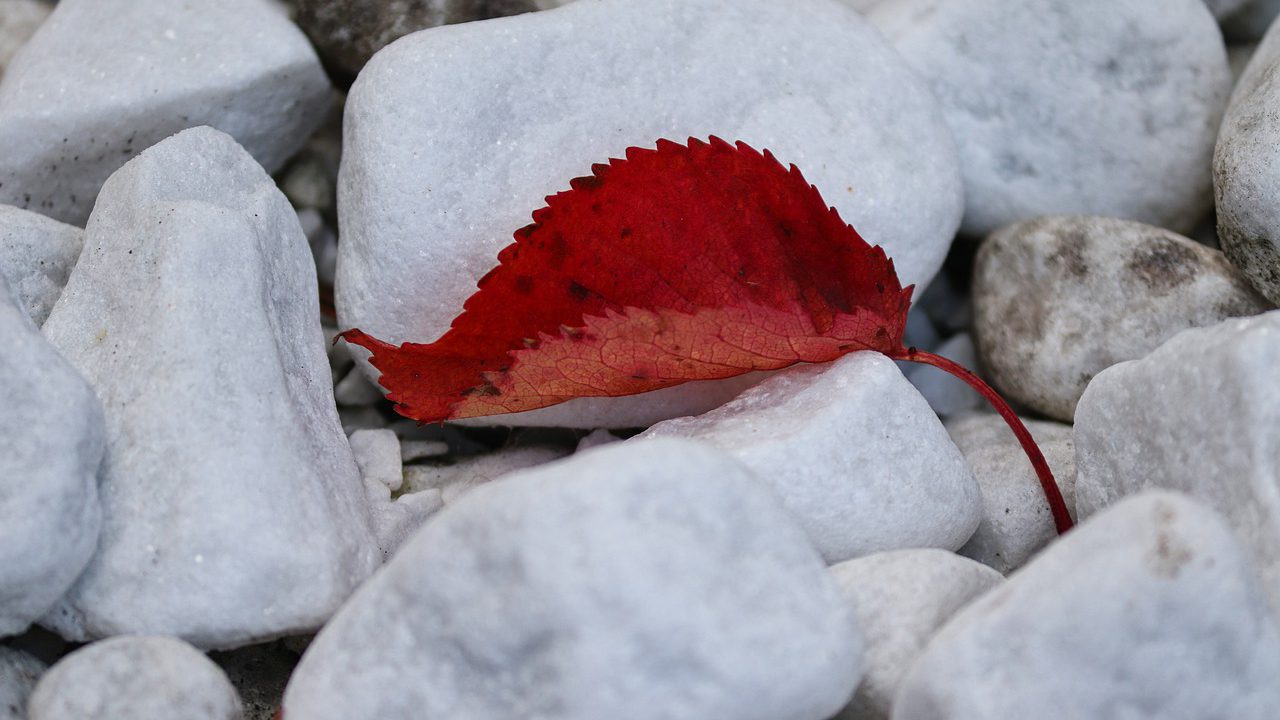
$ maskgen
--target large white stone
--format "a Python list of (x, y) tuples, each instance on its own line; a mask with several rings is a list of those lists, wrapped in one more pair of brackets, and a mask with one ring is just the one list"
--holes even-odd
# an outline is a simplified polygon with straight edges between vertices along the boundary
[(831, 566), (830, 573), (853, 610), (865, 642), (865, 675), (852, 701), (834, 720), (885, 720), (889, 718), (894, 696), (906, 672), (935, 632), (956, 613), (975, 598), (1003, 582), (1003, 577), (991, 568), (948, 552), (934, 549), (922, 549), (879, 553)]
[[(941, 264), (957, 226), (962, 204), (955, 148), (931, 94), (867, 22), (835, 0), (687, 0), (587, 0), (546, 12), (426, 30), (394, 42), (372, 58), (351, 90), (346, 109), (344, 154), (339, 186), (340, 236), (337, 296), (340, 322), (390, 341), (432, 342), (444, 332), (503, 248), (551, 194), (568, 188), (568, 181), (631, 146), (652, 147), (656, 140), (716, 136), (770, 149), (784, 162), (795, 163), (869, 242), (885, 246), (905, 283), (926, 284)], [(488, 422), (603, 427), (639, 427), (718, 406), (744, 388), (695, 383), (633, 398), (575, 401), (526, 415), (503, 416)]]
[(1100, 371), (1119, 362), (1140, 358), (1184, 329), (1215, 324), (1227, 318), (1257, 314), (1271, 307), (1220, 252), (1172, 232), (1133, 221), (1099, 217), (1055, 216), (1021, 222), (1001, 229), (982, 242), (975, 264), (973, 290), (975, 308), (974, 329), (980, 354), (995, 386), (1014, 400), (1055, 419), (1071, 422), (1077, 401), (1091, 378)]
[(56, 221), (34, 212), (26, 211), (12, 206), (0, 205), (0, 276), (18, 296), (20, 304), (37, 326), (42, 325), (61, 292), (80, 253), (83, 241), (83, 231), (79, 228)]
[[(1056, 526), (1043, 489), (1025, 452), (1003, 419), (997, 415), (984, 413), (960, 417), (946, 423), (947, 430), (974, 473), (982, 492), (984, 507), (981, 522), (973, 535), (958, 552), (1006, 574), (1022, 566), (1030, 557), (1057, 537)], [(1051, 469), (1069, 511), (1074, 507), (1075, 463), (1071, 426), (1055, 422), (1024, 420)]]
[(26, 707), (28, 697), (46, 668), (44, 664), (34, 657), (18, 650), (0, 646), (0, 720), (27, 720)]
[(209, 124), (231, 134), (271, 171), (279, 168), (322, 120), (330, 91), (327, 79), (306, 37), (268, 0), (219, 0), (215, 2), (175, 2), (171, 0), (63, 0), (9, 65), (0, 84), (0, 202), (22, 206), (70, 223), (83, 225), (106, 178), (137, 153), (181, 129)]
[(43, 331), (93, 385), (106, 408), (107, 448), (100, 479), (105, 518), (100, 547), (89, 568), (46, 622), (71, 639), (136, 632), (176, 635), (203, 647), (224, 647), (317, 628), (379, 562), (359, 473), (337, 417), (321, 332), (314, 268), (296, 216), (269, 176), (227, 135), (206, 127), (179, 133), (130, 162), (108, 181), (87, 228), (84, 253)]
[(967, 201), (963, 229), (971, 235), (984, 235), (1005, 224), (1045, 214), (1090, 214), (1130, 218), (1187, 233), (1209, 208), (1212, 200), (1209, 169), (1218, 125), (1232, 84), (1225, 49), (1216, 21), (1199, 0), (895, 0), (876, 4), (867, 14), (936, 91), (959, 146)]
[(690, 442), (616, 443), (476, 488), (428, 522), (339, 612), (310, 645), (286, 690), (284, 709), (288, 720), (409, 720), (429, 717), (456, 720), (524, 720), (535, 716), (564, 720), (680, 720), (690, 718), (826, 720), (848, 700), (861, 673), (861, 643), (855, 623), (817, 553), (773, 498), (745, 469), (721, 453)]
[(893, 720), (990, 720), (994, 718), (1124, 718), (1128, 720), (1270, 720), (1280, 705), (1280, 637), (1247, 557), (1221, 518), (1184, 495), (1155, 491), (1127, 501), (1077, 528), (995, 589), (960, 612), (934, 638), (905, 678), (895, 704)]
[(1214, 182), (1217, 206), (1218, 236), (1224, 252), (1261, 292), (1274, 303), (1280, 304), (1280, 212), (1271, 200), (1280, 189), (1280, 35), (1280, 23), (1273, 22), (1248, 64), (1234, 90), (1222, 124), (1214, 157)]
[(103, 454), (104, 432), (102, 407), (87, 383), (39, 333), (0, 276), (0, 508), (0, 636), (21, 633), (59, 599), (86, 566), (97, 544), (102, 519), (95, 477)]
[(889, 359), (875, 352), (853, 353), (830, 364), (801, 366), (781, 372), (723, 406), (700, 416), (675, 419), (660, 423), (629, 442), (660, 437), (682, 437), (708, 443), (730, 453), (770, 485), (830, 563), (881, 551), (918, 547), (957, 549), (969, 539), (980, 520), (983, 501), (974, 476), (931, 408)]
[(1274, 604), (1280, 609), (1280, 375), (1280, 310), (1252, 318), (1228, 321), (1212, 327), (1183, 332), (1141, 360), (1119, 364), (1096, 376), (1081, 399), (1074, 431), (1077, 467), (1076, 510), (1084, 518), (1128, 495), (1150, 487), (1162, 487), (1189, 493), (1225, 515), (1252, 555)]
[(29, 699), (28, 720), (242, 720), (242, 707), (234, 688), (220, 668), (196, 649), (176, 639), (159, 636), (125, 636), (94, 643), (63, 658), (43, 675)]

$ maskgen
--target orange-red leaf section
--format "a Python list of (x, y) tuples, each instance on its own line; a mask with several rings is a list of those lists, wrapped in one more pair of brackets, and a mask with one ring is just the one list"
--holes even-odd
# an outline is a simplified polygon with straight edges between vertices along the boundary
[(518, 231), (447, 332), (434, 343), (391, 345), (354, 329), (343, 336), (373, 352), (372, 361), (399, 412), (423, 423), (536, 409), (578, 397), (631, 395), (691, 381), (724, 378), (755, 370), (777, 369), (800, 362), (824, 362), (857, 349), (899, 354), (912, 288), (903, 289), (884, 250), (868, 245), (793, 167), (785, 168), (770, 153), (712, 138), (709, 143), (691, 139), (687, 146), (661, 139), (655, 149), (628, 148), (624, 159), (593, 167), (593, 175), (570, 181), (570, 190), (547, 198), (547, 206), (533, 214), (534, 223)]

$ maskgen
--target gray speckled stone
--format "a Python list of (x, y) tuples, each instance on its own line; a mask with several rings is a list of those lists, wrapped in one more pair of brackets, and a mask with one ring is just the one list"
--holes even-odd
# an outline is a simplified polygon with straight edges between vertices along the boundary
[(563, 720), (681, 720), (710, 717), (740, 720), (826, 720), (848, 700), (862, 672), (859, 630), (816, 551), (767, 490), (729, 456), (687, 441), (617, 442), (473, 489), (426, 524), (343, 608), (313, 641), (291, 679), (283, 705), (287, 720), (526, 720), (535, 716)]
[(1130, 499), (1081, 525), (995, 589), (963, 609), (935, 636), (904, 680), (894, 708), (893, 720), (984, 720), (1051, 717), (1062, 720), (1208, 720), (1272, 720), (1280, 703), (1280, 636), (1247, 556), (1220, 516), (1184, 495), (1157, 491)]
[(29, 699), (28, 720), (241, 720), (243, 716), (240, 701), (233, 686), (220, 668), (196, 649), (176, 639), (158, 636), (122, 636), (92, 644), (69, 655), (50, 668), (40, 680)]
[(0, 637), (20, 633), (57, 602), (88, 563), (97, 545), (101, 518), (96, 476), (103, 453), (104, 429), (102, 406), (84, 378), (39, 334), (0, 276), (0, 412)]
[(84, 232), (79, 228), (56, 221), (39, 214), (10, 206), (0, 205), (0, 275), (18, 295), (20, 304), (37, 326), (43, 324), (66, 283), (68, 277), (81, 251)]
[(1005, 224), (1045, 214), (1093, 214), (1131, 218), (1187, 233), (1209, 208), (1212, 200), (1210, 168), (1213, 144), (1232, 83), (1224, 45), (1216, 22), (1201, 0), (896, 0), (876, 4), (868, 15), (936, 91), (960, 149), (966, 196), (965, 233), (982, 236)]
[(203, 647), (230, 647), (317, 628), (381, 561), (358, 471), (336, 412), (322, 338), (314, 267), (294, 211), (262, 168), (228, 135), (206, 127), (185, 131), (143, 152), (107, 181), (85, 233), (85, 249), (43, 332), (94, 387), (106, 410), (107, 450), (98, 482), (104, 509), (103, 534), (92, 563), (44, 623), (70, 639), (82, 640), (129, 632), (176, 635)]
[(1280, 24), (1273, 23), (1238, 82), (1222, 125), (1214, 158), (1214, 179), (1217, 203), (1218, 233), (1223, 251), (1259, 291), (1275, 303), (1280, 304), (1280, 210), (1274, 201), (1280, 191)]
[(173, 0), (63, 0), (8, 67), (0, 84), (0, 202), (27, 208), (69, 223), (84, 224), (103, 182), (125, 162), (149, 146), (183, 129), (207, 124), (231, 134), (263, 165), (274, 172), (302, 143), (323, 118), (331, 87), (306, 37), (268, 0), (219, 0), (215, 2), (177, 2)]
[(0, 646), (0, 720), (27, 720), (26, 706), (28, 697), (46, 668), (44, 664), (34, 657), (17, 650)]
[(1094, 374), (1118, 362), (1141, 357), (1183, 329), (1213, 324), (1229, 317), (1257, 314), (1270, 307), (1219, 252), (1171, 232), (1132, 221), (1095, 217), (1047, 217), (1008, 226), (989, 237), (979, 251), (974, 274), (975, 330), (978, 350), (994, 384), (1012, 399), (1053, 418), (1070, 423), (1080, 395)]

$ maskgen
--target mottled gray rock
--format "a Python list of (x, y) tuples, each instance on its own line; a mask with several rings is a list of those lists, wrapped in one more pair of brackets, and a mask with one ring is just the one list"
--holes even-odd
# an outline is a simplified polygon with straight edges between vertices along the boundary
[(1081, 400), (1074, 430), (1077, 468), (1076, 509), (1082, 519), (1125, 497), (1154, 486), (1187, 492), (1225, 515), (1252, 555), (1274, 605), (1280, 609), (1280, 474), (1280, 376), (1280, 310), (1260, 316), (1183, 332), (1141, 360), (1120, 364), (1096, 376)]
[(1246, 555), (1219, 516), (1185, 496), (1171, 493), (1149, 493), (1127, 501), (1072, 531), (999, 587), (973, 602), (939, 632), (910, 671), (896, 700), (893, 720), (980, 720), (1047, 717), (1086, 720), (1123, 717), (1129, 720), (1269, 720), (1280, 705), (1280, 637)]
[(56, 221), (36, 213), (5, 205), (0, 205), (0, 276), (18, 296), (20, 305), (37, 326), (42, 325), (62, 290), (81, 250), (84, 232), (79, 228)]
[(831, 566), (829, 571), (854, 612), (865, 643), (865, 675), (852, 701), (834, 720), (887, 720), (890, 716), (893, 699), (905, 674), (933, 634), (957, 612), (975, 598), (1003, 582), (1003, 576), (988, 567), (945, 551), (920, 549), (875, 554)]
[(104, 434), (102, 407), (87, 383), (39, 333), (0, 276), (0, 412), (0, 637), (21, 633), (59, 599), (85, 567), (97, 546), (101, 517), (95, 476), (103, 454)]
[(775, 500), (746, 470), (723, 454), (693, 443), (668, 440), (645, 443), (618, 443), (478, 487), (431, 520), (320, 632), (297, 667), (286, 692), (284, 709), (288, 720), (408, 720), (430, 716), (460, 720), (523, 720), (534, 716), (562, 720), (676, 720), (686, 718), (825, 720), (847, 701), (860, 677), (861, 643), (856, 625), (817, 553)]
[[(717, 135), (772, 150), (782, 161), (796, 164), (867, 240), (886, 247), (905, 283), (927, 284), (946, 256), (964, 204), (954, 145), (932, 94), (860, 15), (832, 0), (655, 0), (607, 0), (573, 3), (559, 10), (439, 28), (406, 37), (377, 54), (351, 89), (345, 120), (346, 141), (339, 183), (340, 237), (337, 300), (340, 322), (389, 341), (431, 342), (445, 331), (503, 248), (548, 195), (568, 188), (568, 181), (631, 146), (652, 147), (657, 139)], [(733, 382), (693, 383), (628, 398), (582, 399), (527, 414), (494, 417), (488, 424), (635, 427), (715, 408), (745, 389), (748, 377)]]
[(334, 73), (349, 80), (353, 79), (374, 53), (395, 40), (413, 32), (442, 25), (467, 22), (516, 14), (535, 10), (537, 0), (295, 0), (296, 20), (310, 38)]
[(1223, 251), (1259, 291), (1274, 303), (1280, 304), (1280, 251), (1276, 244), (1280, 234), (1280, 211), (1271, 200), (1280, 190), (1280, 78), (1280, 24), (1273, 23), (1236, 85), (1220, 131), (1214, 159), (1214, 181), (1217, 205), (1218, 232)]
[(98, 551), (87, 570), (45, 623), (76, 640), (133, 632), (176, 635), (203, 647), (228, 647), (317, 628), (380, 561), (359, 474), (337, 417), (324, 353), (312, 262), (294, 212), (261, 167), (225, 133), (199, 127), (172, 137), (133, 160), (108, 180), (86, 230), (84, 252), (43, 331), (53, 344), (89, 379), (106, 408), (107, 450), (100, 477), (105, 523)]
[(800, 366), (779, 373), (727, 404), (700, 416), (674, 419), (656, 425), (628, 443), (663, 437), (680, 437), (705, 442), (730, 453), (771, 486), (829, 563), (881, 551), (915, 547), (958, 548), (967, 541), (980, 521), (982, 499), (973, 475), (932, 409), (886, 356), (873, 352), (852, 353), (832, 363)]
[(1081, 394), (1094, 374), (1116, 363), (1141, 357), (1183, 329), (1214, 324), (1228, 317), (1258, 314), (1270, 307), (1218, 252), (1169, 231), (1130, 221), (1095, 217), (1048, 217), (1012, 225), (993, 234), (981, 246), (974, 274), (975, 332), (979, 352), (995, 386), (1014, 400), (1055, 419), (1070, 422)]
[(0, 720), (27, 720), (26, 706), (28, 697), (46, 668), (44, 664), (34, 657), (17, 650), (0, 646)]
[[(972, 469), (981, 489), (984, 507), (982, 519), (975, 533), (958, 552), (1006, 574), (1022, 566), (1031, 556), (1057, 537), (1056, 527), (1042, 488), (1026, 454), (1004, 420), (996, 414), (977, 414), (957, 418), (947, 423), (947, 430)], [(1049, 464), (1069, 511), (1074, 508), (1075, 462), (1071, 426), (1054, 422), (1023, 420)]]
[(123, 636), (92, 644), (69, 655), (54, 665), (40, 680), (29, 700), (29, 720), (241, 720), (243, 716), (240, 701), (232, 685), (219, 667), (193, 647), (173, 638), (158, 636)]
[(42, 0), (6, 0), (0, 3), (0, 78), (4, 75), (5, 69), (13, 57), (50, 14), (53, 4)]
[(1092, 214), (1130, 218), (1185, 232), (1211, 207), (1210, 165), (1214, 142), (1231, 83), (1224, 45), (1216, 23), (1201, 0), (1019, 0), (897, 0), (879, 3), (867, 14), (936, 91), (959, 146), (967, 200), (963, 231), (982, 236), (1005, 224), (1047, 214)]
[(145, 148), (182, 129), (208, 124), (232, 135), (268, 170), (277, 170), (323, 119), (331, 88), (305, 36), (267, 0), (221, 0), (217, 2), (173, 2), (169, 0), (64, 0), (8, 67), (0, 86), (0, 202), (35, 210), (68, 223), (84, 224), (101, 186), (112, 172)]

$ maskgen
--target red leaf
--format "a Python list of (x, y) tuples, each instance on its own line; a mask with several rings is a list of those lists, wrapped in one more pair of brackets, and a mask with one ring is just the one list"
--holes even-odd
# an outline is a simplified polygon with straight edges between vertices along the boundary
[[(823, 362), (860, 349), (948, 368), (945, 360), (901, 345), (912, 289), (902, 287), (883, 249), (868, 245), (794, 168), (786, 169), (770, 153), (712, 138), (709, 143), (691, 139), (687, 147), (661, 139), (654, 150), (628, 148), (625, 159), (593, 167), (593, 175), (570, 181), (571, 190), (547, 198), (548, 206), (532, 214), (534, 223), (518, 231), (447, 332), (434, 343), (393, 346), (354, 329), (342, 336), (368, 350), (398, 412), (425, 423), (537, 409), (579, 397), (631, 395), (696, 380), (722, 379), (755, 370), (775, 370), (800, 362)], [(978, 391), (1003, 406), (997, 395), (984, 385)]]

